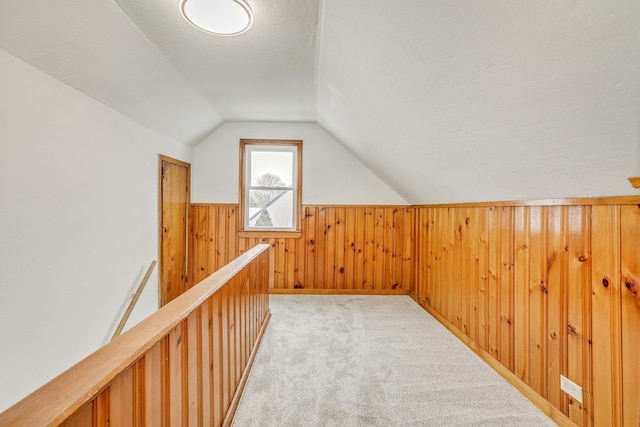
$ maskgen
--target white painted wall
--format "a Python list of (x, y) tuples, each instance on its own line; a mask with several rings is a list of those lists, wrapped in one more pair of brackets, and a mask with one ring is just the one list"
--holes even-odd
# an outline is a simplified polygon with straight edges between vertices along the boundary
[[(159, 153), (191, 162), (191, 148), (150, 131), (115, 111), (24, 63), (0, 49), (0, 344), (0, 412), (105, 343), (112, 333), (149, 263), (157, 257), (157, 177)], [(157, 269), (140, 299), (128, 327), (157, 309)]]
[(192, 201), (196, 203), (238, 203), (239, 191), (239, 142), (241, 138), (256, 139), (290, 139), (303, 140), (303, 204), (406, 204), (408, 203), (347, 151), (329, 134), (317, 124), (307, 123), (252, 122), (227, 122), (194, 148), (194, 161), (192, 165)]

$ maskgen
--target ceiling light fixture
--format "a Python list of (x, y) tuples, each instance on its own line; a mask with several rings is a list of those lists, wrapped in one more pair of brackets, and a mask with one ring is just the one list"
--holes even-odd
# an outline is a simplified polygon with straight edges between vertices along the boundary
[(243, 0), (181, 0), (180, 5), (180, 10), (184, 18), (190, 23), (199, 29), (212, 34), (228, 36), (240, 34), (248, 30), (251, 26), (253, 21), (253, 17), (251, 9), (247, 3)]

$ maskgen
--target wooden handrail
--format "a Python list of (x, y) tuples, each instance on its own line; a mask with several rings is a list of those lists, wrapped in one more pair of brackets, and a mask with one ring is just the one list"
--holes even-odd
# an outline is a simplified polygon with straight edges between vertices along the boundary
[[(115, 339), (0, 414), (0, 426), (39, 426), (60, 425), (74, 415), (83, 415), (89, 403), (89, 419), (97, 419), (104, 409), (96, 399), (118, 378), (136, 364), (147, 352), (158, 344), (168, 347), (170, 334), (183, 333), (173, 343), (174, 347), (184, 344), (180, 353), (185, 357), (191, 349), (186, 343), (193, 336), (185, 334), (194, 318), (213, 316), (210, 307), (206, 313), (202, 307), (204, 303), (212, 304), (211, 298), (229, 296), (229, 286), (238, 275), (236, 295), (246, 295), (232, 300), (237, 301), (256, 299), (257, 294), (262, 298), (260, 309), (265, 312), (264, 316), (254, 307), (234, 309), (233, 313), (255, 313), (260, 325), (247, 316), (245, 320), (246, 328), (251, 329), (251, 334), (258, 336), (257, 330), (264, 326), (263, 318), (268, 318), (268, 285), (266, 281), (268, 260), (266, 252), (270, 245), (260, 244), (249, 250)], [(238, 333), (238, 322), (231, 322), (227, 312), (226, 333)], [(163, 382), (166, 375), (184, 375), (185, 366), (175, 371), (163, 371)], [(256, 281), (257, 291), (245, 290), (248, 280)], [(166, 370), (170, 354), (170, 349), (166, 359), (156, 359)], [(229, 359), (226, 364), (239, 363), (246, 366), (248, 359), (240, 362)], [(264, 268), (256, 274), (253, 267), (259, 257), (258, 267)], [(113, 397), (107, 407), (114, 406), (116, 401)], [(179, 376), (184, 384), (191, 379)], [(229, 384), (227, 388), (234, 390), (237, 385)], [(205, 329), (207, 324), (203, 321), (200, 329)], [(238, 343), (242, 340), (237, 336), (233, 342)], [(162, 405), (174, 404), (172, 399)], [(231, 311), (231, 303), (227, 302), (227, 308)], [(181, 407), (182, 414), (187, 409)], [(231, 342), (231, 338), (227, 338), (227, 343)], [(225, 287), (225, 292), (218, 293)]]
[(148, 269), (131, 300), (128, 306), (111, 339), (112, 340), (118, 336), (119, 336), (127, 322), (145, 286), (149, 279), (154, 268), (158, 261), (153, 260)]

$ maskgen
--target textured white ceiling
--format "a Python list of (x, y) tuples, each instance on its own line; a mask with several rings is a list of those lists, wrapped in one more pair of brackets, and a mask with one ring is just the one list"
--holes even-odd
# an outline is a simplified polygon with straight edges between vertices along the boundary
[(120, 6), (175, 67), (220, 114), (224, 120), (250, 120), (315, 121), (315, 84), (316, 36), (318, 21), (318, 0), (263, 0), (250, 2), (254, 15), (254, 24), (248, 32), (232, 37), (221, 37), (199, 31), (185, 21), (178, 11), (178, 0), (139, 1), (135, 0), (115, 0)]
[(640, 173), (640, 3), (636, 0), (539, 1), (463, 0), (248, 0), (256, 16), (253, 28), (237, 37), (219, 37), (200, 32), (181, 19), (177, 0), (34, 0), (21, 2), (0, 0), (0, 47), (157, 132), (194, 145), (224, 121), (316, 121), (409, 202), (418, 203), (633, 194), (626, 177)]
[(318, 121), (410, 203), (429, 203), (634, 194), (626, 178), (640, 172), (640, 2), (636, 0), (596, 1), (521, 1), (481, 0), (456, 1), (442, 0), (392, 2), (381, 0), (324, 1), (318, 81)]

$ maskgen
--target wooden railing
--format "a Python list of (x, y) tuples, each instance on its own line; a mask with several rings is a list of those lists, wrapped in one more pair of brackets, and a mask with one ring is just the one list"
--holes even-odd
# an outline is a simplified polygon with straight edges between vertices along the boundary
[(270, 314), (268, 304), (268, 245), (258, 245), (222, 268), (170, 303), (4, 412), (0, 414), (0, 426), (115, 426), (148, 425), (155, 426), (226, 425), (230, 423)]

